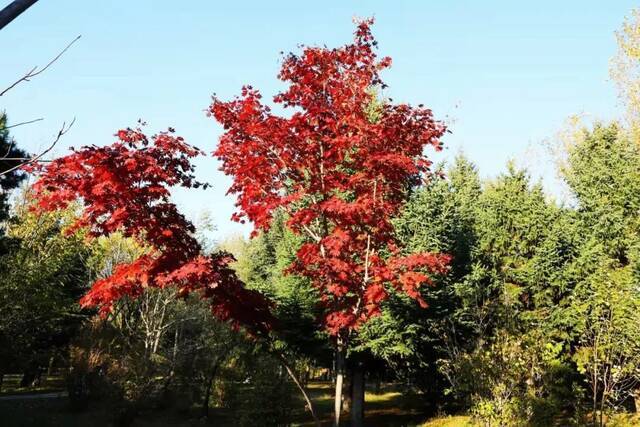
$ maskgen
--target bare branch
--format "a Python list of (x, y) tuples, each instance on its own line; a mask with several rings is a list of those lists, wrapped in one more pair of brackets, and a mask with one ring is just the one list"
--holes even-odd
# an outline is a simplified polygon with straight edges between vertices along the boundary
[(37, 162), (42, 157), (53, 149), (63, 135), (64, 135), (68, 132), (75, 122), (75, 117), (69, 124), (67, 127), (66, 122), (63, 123), (56, 137), (47, 149), (43, 151), (39, 154), (5, 171), (0, 172), (0, 177), (8, 174), (29, 164)]
[(62, 51), (47, 64), (42, 68), (38, 70), (38, 66), (34, 67), (23, 76), (1, 92), (0, 91), (0, 96), (3, 96), (7, 92), (16, 86), (20, 83), (24, 81), (28, 81), (32, 78), (40, 74), (46, 70), (60, 58), (73, 44), (81, 38), (81, 35), (78, 35), (75, 39), (70, 42)]
[(39, 0), (14, 0), (0, 11), (0, 29), (4, 28), (7, 25), (15, 19), (26, 10)]
[(44, 118), (38, 118), (36, 119), (35, 119), (18, 123), (8, 126), (6, 126), (2, 129), (9, 129), (24, 125), (30, 124), (44, 120)]
[[(8, 157), (14, 145), (14, 141), (11, 139), (9, 146), (6, 153), (5, 152), (4, 156), (0, 157), (0, 160), (16, 161), (20, 161), (27, 160), (26, 158), (10, 158)], [(23, 125), (29, 124), (40, 121), (44, 120), (44, 118), (39, 118), (32, 120), (23, 122), (8, 126), (3, 127), (2, 130), (13, 128)]]

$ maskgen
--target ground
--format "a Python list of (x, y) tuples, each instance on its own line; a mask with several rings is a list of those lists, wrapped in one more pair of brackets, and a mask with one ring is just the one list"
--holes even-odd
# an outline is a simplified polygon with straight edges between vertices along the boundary
[[(372, 391), (367, 391), (365, 398), (366, 406), (365, 425), (373, 427), (400, 426), (418, 426), (429, 416), (423, 411), (424, 403), (418, 395), (405, 390), (400, 390), (397, 386), (390, 384), (382, 388), (381, 392), (377, 394)], [(330, 383), (314, 383), (307, 387), (317, 412), (322, 421), (323, 425), (331, 426), (333, 411), (333, 389)], [(310, 427), (314, 425), (308, 414), (300, 413), (295, 414), (294, 419), (301, 426)]]
[[(28, 427), (32, 426), (45, 427), (61, 426), (68, 427), (84, 426), (99, 427), (109, 427), (112, 416), (109, 409), (98, 404), (92, 406), (90, 410), (78, 413), (71, 411), (64, 391), (62, 378), (58, 377), (47, 377), (40, 388), (22, 389), (18, 387), (19, 376), (6, 376), (0, 396), (0, 425), (4, 427)], [(366, 394), (366, 409), (365, 426), (370, 427), (402, 426), (429, 427), (472, 427), (471, 418), (465, 415), (432, 417), (425, 411), (425, 402), (420, 396), (393, 384), (386, 384), (378, 394), (369, 389)], [(211, 416), (207, 421), (199, 417), (199, 408), (195, 408), (189, 413), (177, 413), (173, 411), (153, 411), (140, 415), (134, 423), (134, 427), (183, 426), (236, 426), (232, 416), (219, 409), (211, 408)], [(333, 391), (330, 383), (315, 382), (309, 385), (308, 390), (324, 427), (332, 424)], [(607, 426), (618, 427), (631, 427), (640, 425), (640, 417), (636, 414), (617, 414), (608, 420)], [(294, 426), (309, 427), (314, 426), (300, 399), (298, 410), (294, 411), (291, 421)], [(346, 426), (348, 424), (348, 416), (344, 416)]]
[[(66, 426), (73, 427), (78, 426), (107, 427), (111, 418), (108, 408), (94, 404), (90, 410), (78, 413), (72, 412), (69, 407), (67, 398), (60, 395), (64, 385), (59, 377), (46, 377), (42, 387), (34, 389), (20, 389), (18, 386), (19, 376), (9, 376), (5, 378), (0, 398), (0, 424), (7, 427), (16, 426)], [(464, 426), (463, 417), (444, 418), (424, 423), (428, 419), (428, 415), (424, 410), (424, 402), (419, 395), (391, 384), (382, 387), (380, 393), (374, 393), (372, 389), (366, 393), (366, 412), (365, 425), (373, 427), (399, 426), (454, 427)], [(146, 413), (136, 419), (134, 426), (140, 427), (171, 426), (200, 426), (204, 425), (227, 426), (237, 425), (223, 411), (212, 408), (210, 420), (204, 420), (199, 417), (196, 407), (192, 413), (180, 414), (170, 411), (158, 411)], [(309, 385), (308, 389), (317, 411), (324, 425), (331, 426), (333, 399), (331, 384), (318, 382)], [(313, 426), (309, 414), (304, 411), (304, 406), (300, 400), (299, 409), (292, 414), (291, 425), (304, 426)]]

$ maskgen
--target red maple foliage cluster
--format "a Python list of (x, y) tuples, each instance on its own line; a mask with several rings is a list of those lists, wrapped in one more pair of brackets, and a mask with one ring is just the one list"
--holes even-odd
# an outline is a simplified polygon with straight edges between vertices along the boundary
[(421, 296), (420, 287), (431, 282), (429, 274), (445, 272), (449, 259), (446, 255), (425, 253), (401, 256), (397, 247), (391, 218), (399, 211), (410, 187), (419, 183), (432, 165), (422, 152), (428, 146), (441, 150), (440, 138), (446, 130), (444, 125), (434, 119), (430, 109), (378, 101), (372, 89), (384, 86), (378, 72), (390, 66), (392, 60), (387, 57), (378, 60), (374, 49), (377, 44), (370, 31), (371, 19), (357, 23), (354, 43), (338, 48), (306, 47), (300, 55), (290, 54), (284, 58), (279, 79), (289, 84), (288, 89), (274, 97), (274, 103), (293, 109), (289, 117), (275, 115), (261, 100), (261, 93), (249, 86), (244, 86), (240, 97), (226, 103), (214, 97), (209, 113), (225, 127), (215, 154), (222, 162), (222, 170), (234, 179), (228, 193), (236, 194), (238, 211), (232, 219), (240, 222), (245, 217), (254, 222), (256, 230), (267, 230), (276, 209), (284, 209), (289, 215), (288, 225), (294, 231), (308, 236), (308, 240), (300, 249), (290, 271), (308, 277), (320, 291), (326, 307), (326, 327), (332, 335), (348, 334), (380, 311), (380, 305), (389, 295), (390, 286), (426, 305)]
[(111, 310), (113, 303), (124, 296), (137, 297), (148, 287), (163, 288), (169, 286), (177, 287), (179, 297), (197, 290), (210, 301), (213, 313), (219, 318), (244, 326), (253, 333), (269, 331), (272, 319), (267, 301), (258, 293), (245, 289), (230, 267), (231, 255), (224, 253), (205, 256), (193, 235), (194, 227), (169, 199), (169, 189), (173, 186), (196, 188), (204, 185), (195, 180), (190, 159), (200, 154), (200, 150), (188, 144), (171, 129), (149, 138), (139, 129), (128, 129), (117, 132), (117, 141), (105, 147), (86, 146), (52, 162), (44, 168), (33, 188), (37, 203), (35, 210), (48, 211), (65, 208), (71, 203), (80, 200), (83, 205), (83, 212), (72, 228), (86, 227), (90, 236), (105, 236), (118, 231), (148, 247), (149, 251), (132, 262), (118, 265), (109, 277), (96, 281), (81, 301), (82, 306), (98, 306), (103, 314)]

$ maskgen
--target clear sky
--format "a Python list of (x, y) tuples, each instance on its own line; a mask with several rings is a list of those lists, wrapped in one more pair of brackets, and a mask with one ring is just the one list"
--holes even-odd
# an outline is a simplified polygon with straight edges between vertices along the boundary
[[(219, 1), (113, 0), (103, 1), (41, 0), (1, 32), (0, 86), (5, 87), (34, 65), (44, 64), (78, 34), (83, 38), (51, 68), (32, 81), (19, 86), (0, 99), (0, 106), (14, 123), (44, 116), (45, 121), (13, 130), (20, 146), (34, 153), (48, 145), (61, 123), (76, 117), (76, 124), (60, 143), (54, 155), (64, 154), (69, 146), (111, 143), (115, 130), (134, 124), (139, 117), (149, 122), (149, 132), (172, 126), (191, 143), (212, 152), (221, 128), (203, 113), (213, 92), (225, 99), (234, 96), (245, 83), (260, 89), (268, 98), (283, 87), (276, 78), (281, 52), (296, 51), (299, 43), (337, 46), (352, 40), (352, 16), (375, 16), (374, 33), (379, 42), (380, 54), (393, 57), (393, 67), (382, 75), (389, 87), (385, 93), (397, 102), (424, 103), (432, 108), (436, 116), (449, 121), (452, 134), (445, 139), (448, 150), (434, 158), (439, 161), (462, 150), (478, 165), (484, 178), (499, 174), (508, 159), (519, 156), (540, 176), (553, 173), (539, 147), (557, 132), (568, 115), (579, 113), (606, 120), (617, 116), (619, 108), (613, 85), (608, 79), (608, 61), (615, 51), (614, 32), (637, 3), (625, 0), (537, 1), (351, 1)], [(206, 209), (213, 214), (218, 237), (248, 229), (230, 221), (234, 200), (225, 194), (230, 181), (221, 174), (214, 158), (197, 160), (199, 178), (214, 185), (210, 190), (176, 191), (175, 200), (192, 219)]]

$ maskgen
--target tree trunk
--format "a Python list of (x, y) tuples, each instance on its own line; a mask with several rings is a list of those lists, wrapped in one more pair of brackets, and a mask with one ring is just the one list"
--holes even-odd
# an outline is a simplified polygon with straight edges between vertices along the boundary
[(342, 400), (344, 376), (345, 354), (345, 350), (342, 342), (339, 337), (336, 352), (336, 380), (335, 385), (334, 408), (334, 427), (339, 427), (340, 423), (340, 418), (342, 406)]
[(0, 11), (0, 29), (4, 28), (7, 25), (11, 22), (31, 6), (37, 2), (37, 0), (15, 0), (8, 5)]
[(345, 375), (344, 377), (342, 397), (342, 404), (341, 413), (349, 412), (351, 408), (352, 387), (352, 383), (351, 379), (352, 377), (352, 373), (348, 365), (348, 363), (345, 358), (344, 367)]
[(170, 368), (169, 374), (166, 377), (163, 388), (163, 393), (167, 393), (168, 390), (174, 377), (177, 363), (178, 346), (179, 336), (179, 326), (177, 326), (174, 333), (174, 338), (173, 349)]
[(363, 427), (365, 396), (365, 371), (361, 362), (356, 362), (352, 370), (351, 383), (351, 408), (350, 412), (351, 416), (351, 427)]
[(216, 360), (216, 361), (207, 377), (205, 387), (205, 395), (203, 401), (203, 416), (208, 418), (209, 414), (209, 408), (212, 383), (214, 379), (222, 359)]
[[(592, 416), (593, 426), (597, 426), (598, 419), (597, 416), (597, 411), (598, 407), (597, 400), (597, 376), (594, 374), (592, 377), (592, 383), (593, 381), (592, 390)], [(595, 367), (594, 370), (595, 372)]]
[(38, 374), (38, 370), (32, 367), (28, 367), (26, 371), (24, 372), (20, 382), (20, 387), (22, 388), (33, 387), (37, 379)]
[(46, 374), (47, 376), (48, 377), (52, 375), (54, 363), (55, 361), (55, 354), (54, 354), (50, 356)]

